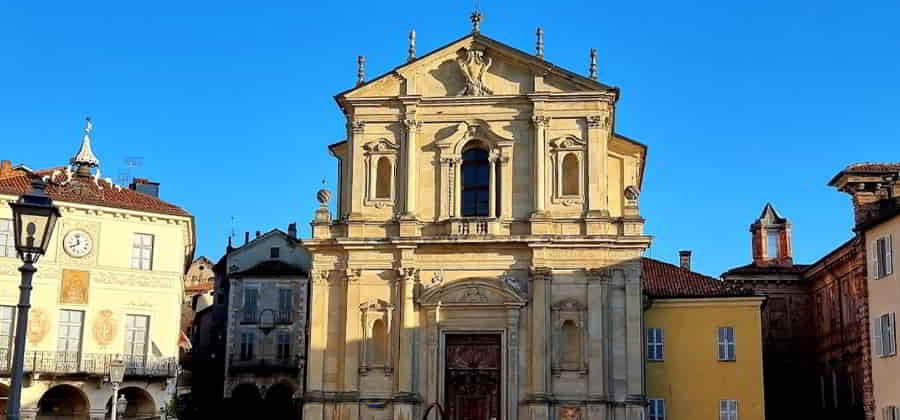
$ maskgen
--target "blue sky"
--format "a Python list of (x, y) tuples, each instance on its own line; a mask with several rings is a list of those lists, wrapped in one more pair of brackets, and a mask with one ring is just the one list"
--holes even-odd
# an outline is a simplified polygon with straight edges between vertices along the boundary
[[(369, 77), (386, 71), (405, 60), (408, 29), (416, 28), (420, 55), (468, 32), (471, 2), (252, 2), (0, 2), (0, 157), (37, 168), (64, 164), (77, 148), (84, 115), (95, 117), (95, 146), (104, 176), (119, 177), (129, 156), (142, 157), (142, 164), (130, 173), (160, 181), (163, 198), (187, 208), (198, 218), (198, 254), (219, 258), (234, 218), (237, 231), (266, 230), (296, 221), (305, 236), (316, 205), (315, 194), (324, 176), (333, 189), (336, 165), (325, 146), (342, 138), (344, 121), (331, 96), (353, 85), (356, 55), (367, 55)], [(533, 51), (535, 27), (545, 28), (546, 59), (577, 72), (586, 73), (589, 48), (599, 49), (601, 81), (621, 87), (617, 131), (650, 145), (642, 202), (648, 232), (656, 237), (650, 256), (676, 262), (678, 249), (693, 249), (695, 269), (713, 275), (750, 260), (748, 226), (768, 200), (794, 224), (795, 261), (811, 262), (851, 236), (850, 199), (825, 185), (830, 177), (851, 161), (900, 161), (900, 54), (900, 2), (874, 0), (856, 4), (834, 1), (676, 2), (518, 1), (514, 3), (486, 0), (480, 3), (486, 18), (481, 29), (486, 35), (529, 52)]]

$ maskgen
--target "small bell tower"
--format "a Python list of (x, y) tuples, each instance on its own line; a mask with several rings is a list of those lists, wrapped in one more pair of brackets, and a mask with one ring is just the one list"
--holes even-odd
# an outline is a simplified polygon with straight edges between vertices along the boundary
[(793, 266), (792, 249), (791, 224), (787, 219), (780, 216), (775, 208), (767, 202), (759, 218), (750, 225), (750, 230), (752, 237), (752, 255), (754, 266)]
[(100, 162), (94, 154), (92, 150), (91, 140), (91, 136), (93, 129), (93, 125), (90, 117), (86, 117), (84, 132), (80, 148), (74, 157), (70, 158), (70, 162), (75, 168), (76, 176), (91, 176), (91, 168), (98, 167)]

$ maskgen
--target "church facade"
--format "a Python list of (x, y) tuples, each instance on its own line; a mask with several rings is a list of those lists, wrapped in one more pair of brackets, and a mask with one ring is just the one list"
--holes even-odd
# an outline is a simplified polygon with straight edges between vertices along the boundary
[(523, 52), (480, 34), (476, 13), (472, 33), (418, 58), (412, 42), (408, 62), (366, 83), (361, 72), (358, 86), (335, 96), (347, 120), (346, 139), (328, 147), (338, 161), (339, 175), (334, 218), (329, 211), (330, 192), (322, 189), (311, 238), (302, 242), (311, 254), (310, 330), (303, 412), (304, 419), (418, 419), (428, 410), (445, 411), (445, 418), (514, 419), (643, 419), (645, 399), (642, 320), (641, 254), (650, 244), (638, 206), (647, 147), (614, 132), (619, 89), (597, 82), (594, 52), (588, 76), (579, 75), (544, 60), (540, 30), (536, 55)]

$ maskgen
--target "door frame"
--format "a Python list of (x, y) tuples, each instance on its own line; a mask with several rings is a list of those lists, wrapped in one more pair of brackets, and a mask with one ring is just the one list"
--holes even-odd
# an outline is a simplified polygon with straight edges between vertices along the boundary
[(447, 395), (445, 387), (446, 379), (446, 339), (448, 335), (492, 335), (499, 336), (500, 340), (500, 384), (499, 388), (500, 396), (500, 417), (496, 420), (509, 419), (507, 408), (509, 382), (508, 369), (508, 359), (507, 332), (503, 329), (491, 328), (475, 329), (469, 328), (463, 329), (445, 328), (441, 328), (440, 332), (439, 349), (438, 353), (437, 390), (439, 400), (443, 407), (448, 407)]

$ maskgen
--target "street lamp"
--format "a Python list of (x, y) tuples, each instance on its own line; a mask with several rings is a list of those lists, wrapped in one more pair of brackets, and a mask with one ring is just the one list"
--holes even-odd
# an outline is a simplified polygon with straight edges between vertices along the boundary
[(123, 380), (126, 367), (124, 361), (117, 359), (110, 362), (109, 367), (109, 379), (112, 384), (112, 388), (113, 392), (112, 396), (111, 413), (111, 420), (117, 420), (117, 411), (119, 410), (124, 412), (127, 406), (127, 401), (123, 394), (120, 399), (118, 395), (119, 386)]
[(20, 267), (21, 277), (19, 302), (17, 306), (17, 315), (12, 373), (8, 403), (7, 416), (8, 420), (20, 420), (21, 392), (24, 373), (24, 360), (26, 335), (33, 275), (37, 270), (34, 265), (46, 251), (56, 222), (60, 215), (59, 211), (45, 191), (45, 183), (38, 177), (33, 177), (32, 182), (32, 191), (21, 196), (16, 203), (9, 203), (13, 213), (14, 241), (17, 254), (24, 264)]

